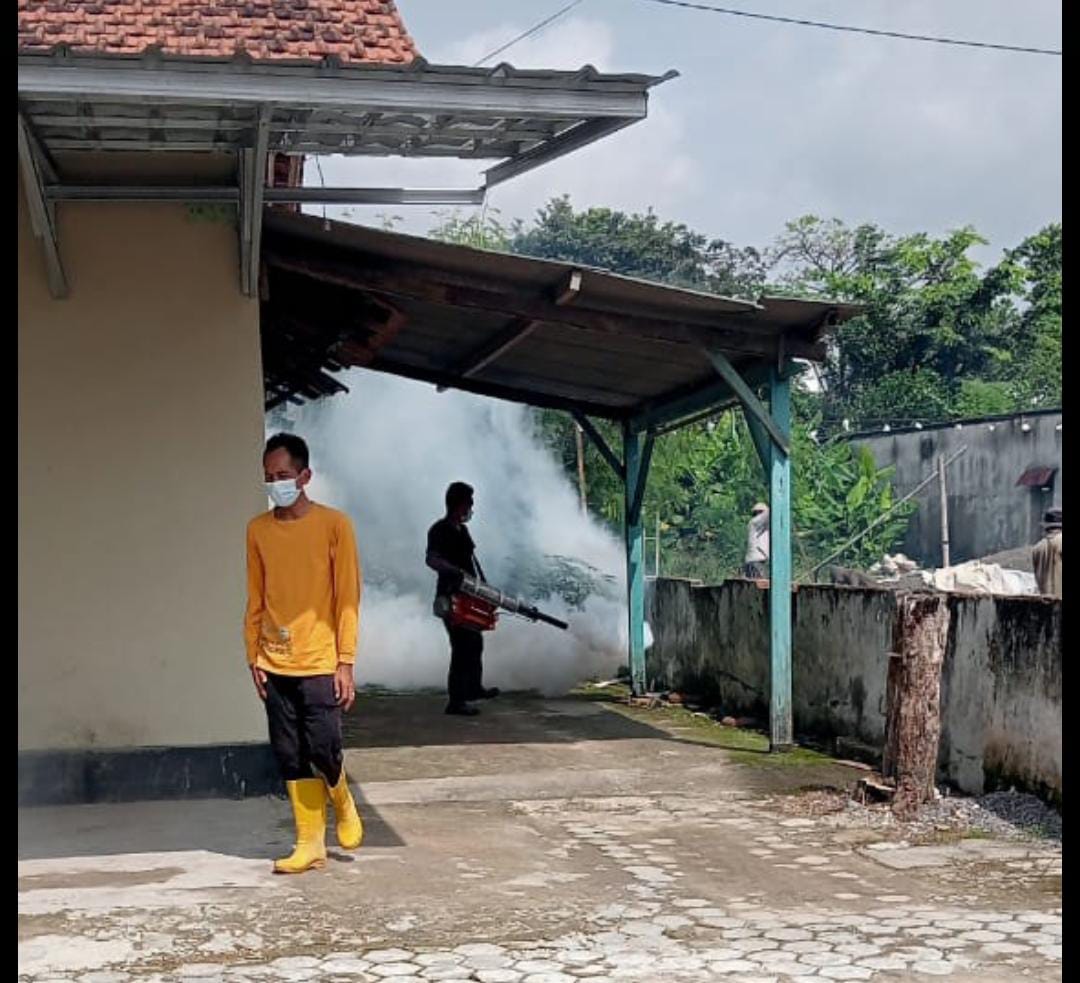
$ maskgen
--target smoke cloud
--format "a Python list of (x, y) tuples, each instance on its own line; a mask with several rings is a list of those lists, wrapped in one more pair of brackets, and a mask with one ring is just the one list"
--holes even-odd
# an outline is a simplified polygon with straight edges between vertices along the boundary
[[(444, 513), (443, 495), (449, 482), (462, 479), (476, 488), (475, 518), (469, 524), (487, 579), (571, 623), (567, 632), (502, 614), (498, 628), (485, 639), (485, 684), (510, 690), (535, 689), (549, 695), (564, 692), (588, 677), (612, 675), (625, 658), (624, 560), (621, 545), (610, 532), (581, 512), (576, 492), (535, 433), (527, 408), (458, 392), (439, 393), (431, 386), (363, 370), (354, 370), (341, 376), (350, 393), (285, 411), (270, 421), (304, 437), (312, 450), (311, 498), (348, 512), (355, 525), (364, 579), (356, 676), (359, 684), (376, 684), (399, 689), (444, 687), (450, 652), (443, 624), (432, 615), (435, 575), (424, 564), (427, 529)], [(578, 598), (570, 591), (537, 597), (563, 571), (583, 571), (582, 563), (597, 574)]]

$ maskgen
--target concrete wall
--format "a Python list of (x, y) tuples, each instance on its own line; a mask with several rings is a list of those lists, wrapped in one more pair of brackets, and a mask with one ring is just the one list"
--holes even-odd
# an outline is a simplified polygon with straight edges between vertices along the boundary
[[(965, 423), (960, 430), (953, 426), (853, 438), (853, 442), (868, 447), (879, 465), (895, 467), (894, 486), (900, 495), (917, 486), (932, 471), (939, 454), (949, 457), (963, 446), (969, 448), (947, 471), (951, 562), (957, 563), (1036, 542), (1041, 536), (1041, 520), (1045, 509), (1062, 506), (1062, 454), (1061, 411), (1052, 411), (1010, 418)], [(917, 497), (918, 511), (912, 518), (902, 551), (926, 565), (941, 565), (939, 486), (934, 482)], [(1017, 486), (1017, 480), (1028, 468), (1038, 466), (1059, 469), (1049, 492)]]
[(47, 293), (41, 249), (31, 232), (19, 187), (18, 302), (19, 439), (17, 480), (19, 487), (19, 749), (110, 748), (265, 741), (265, 723), (245, 667), (242, 640), (245, 521), (265, 506), (258, 459), (264, 432), (257, 304), (239, 294), (236, 233), (232, 225), (194, 221), (182, 205), (63, 205), (58, 209), (60, 246), (72, 295), (56, 302)]
[[(996, 598), (952, 594), (950, 640), (943, 671), (941, 776), (968, 792), (1015, 784), (1058, 798), (1061, 791), (1061, 601), (1042, 598)], [(793, 701), (796, 732), (827, 737), (845, 737), (880, 748), (884, 743), (886, 674), (895, 606), (895, 594), (881, 590), (819, 586), (799, 588), (793, 598)], [(730, 581), (716, 587), (699, 586), (688, 581), (661, 579), (652, 586), (648, 600), (654, 643), (647, 655), (650, 684), (663, 688), (678, 688), (714, 699), (727, 713), (767, 717), (769, 686), (767, 593), (747, 581)]]

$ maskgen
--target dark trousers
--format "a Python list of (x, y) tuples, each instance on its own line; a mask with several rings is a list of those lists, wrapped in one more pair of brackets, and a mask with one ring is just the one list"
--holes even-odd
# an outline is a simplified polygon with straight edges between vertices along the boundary
[(447, 624), (447, 631), (450, 639), (451, 655), (448, 677), (448, 687), (449, 701), (451, 705), (460, 705), (469, 700), (480, 698), (482, 691), (482, 663), (483, 637), (481, 632), (459, 627), (453, 627)]
[(333, 675), (294, 677), (268, 674), (266, 686), (266, 707), (271, 745), (285, 781), (293, 781), (321, 776), (331, 785), (335, 785), (340, 777), (343, 764), (341, 710), (334, 698)]

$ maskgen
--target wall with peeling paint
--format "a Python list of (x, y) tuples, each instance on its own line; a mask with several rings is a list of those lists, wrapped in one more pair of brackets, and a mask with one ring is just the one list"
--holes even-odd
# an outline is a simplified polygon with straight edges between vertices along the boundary
[[(915, 487), (934, 470), (939, 454), (949, 458), (964, 446), (968, 450), (948, 468), (946, 481), (950, 526), (950, 555), (952, 564), (1035, 543), (1041, 536), (1041, 519), (1046, 509), (1062, 506), (1062, 415), (1060, 409), (1006, 418), (994, 418), (908, 431), (853, 437), (853, 442), (868, 448), (879, 465), (895, 467), (894, 486), (900, 494)], [(936, 481), (915, 498), (919, 507), (910, 522), (901, 551), (930, 567), (941, 565), (940, 500)], [(1019, 477), (1034, 466), (1057, 469), (1053, 481), (1047, 489), (1017, 486)]]
[[(943, 668), (941, 777), (970, 793), (1014, 785), (1061, 799), (1061, 601), (1043, 598), (997, 598), (955, 594), (950, 597), (950, 637)], [(885, 590), (823, 586), (800, 587), (793, 597), (793, 695), (796, 732), (831, 738), (849, 738), (878, 748), (884, 744), (885, 686), (895, 604), (895, 594)], [(713, 700), (728, 713), (766, 718), (769, 686), (767, 592), (746, 581), (729, 581), (719, 586), (701, 586), (685, 580), (662, 579), (651, 585), (648, 614), (655, 641), (647, 656), (651, 686), (686, 690)]]

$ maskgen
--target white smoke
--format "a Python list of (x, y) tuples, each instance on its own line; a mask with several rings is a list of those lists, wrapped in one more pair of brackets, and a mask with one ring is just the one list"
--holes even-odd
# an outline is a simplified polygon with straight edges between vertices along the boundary
[(581, 512), (576, 492), (549, 453), (536, 439), (528, 409), (459, 392), (439, 393), (431, 386), (363, 370), (353, 370), (342, 377), (350, 393), (286, 411), (287, 429), (304, 437), (310, 445), (314, 477), (309, 490), (313, 499), (347, 511), (355, 525), (364, 579), (356, 676), (359, 683), (399, 688), (445, 687), (450, 650), (444, 628), (431, 612), (436, 576), (424, 564), (427, 529), (444, 513), (444, 491), (453, 480), (465, 481), (475, 488), (475, 516), (470, 527), (484, 571), (491, 583), (516, 591), (521, 570), (554, 555), (582, 562), (611, 578), (610, 587), (591, 594), (578, 611), (557, 596), (525, 599), (571, 624), (568, 632), (502, 614), (498, 628), (485, 638), (484, 683), (509, 690), (536, 689), (548, 695), (564, 692), (586, 678), (613, 673), (626, 656), (623, 554), (615, 537)]

